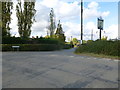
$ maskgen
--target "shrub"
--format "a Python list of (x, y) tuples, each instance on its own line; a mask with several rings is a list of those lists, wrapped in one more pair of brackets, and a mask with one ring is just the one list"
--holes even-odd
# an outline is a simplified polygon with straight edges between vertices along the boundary
[(64, 49), (68, 49), (72, 48), (72, 45), (70, 44), (64, 44), (63, 50)]
[(18, 50), (23, 51), (49, 51), (60, 50), (61, 48), (62, 47), (58, 44), (59, 45), (53, 44), (2, 44), (2, 51), (12, 51), (12, 49), (13, 51), (12, 46), (18, 46), (16, 45), (20, 46), (20, 49)]
[(44, 37), (36, 38), (32, 39), (32, 38), (27, 39), (18, 37), (3, 37), (2, 40), (2, 44), (58, 44), (61, 42), (59, 40), (51, 38), (42, 38)]
[(91, 53), (102, 54), (116, 56), (120, 56), (120, 54), (118, 52), (119, 50), (118, 45), (120, 45), (120, 41), (108, 41), (102, 40), (100, 41), (99, 39), (98, 41), (90, 42), (85, 45), (82, 45), (77, 48), (75, 52), (77, 53), (86, 52)]
[(31, 40), (33, 41), (32, 42), (36, 44), (57, 44), (61, 43), (59, 40), (51, 38), (36, 38)]
[(67, 49), (71, 48), (71, 45), (67, 44), (65, 44), (65, 43), (60, 41), (60, 40), (53, 38), (45, 38), (41, 37), (39, 38), (35, 38), (31, 39), (33, 38), (26, 39), (18, 37), (3, 37), (2, 39), (3, 41), (2, 42), (3, 46), (2, 44), (2, 50), (5, 51), (12, 51), (12, 46), (14, 46), (19, 45), (20, 47), (20, 51), (49, 51), (63, 49)]
[(19, 37), (2, 37), (2, 44), (24, 44), (28, 43), (28, 41), (27, 43), (28, 39), (24, 39)]

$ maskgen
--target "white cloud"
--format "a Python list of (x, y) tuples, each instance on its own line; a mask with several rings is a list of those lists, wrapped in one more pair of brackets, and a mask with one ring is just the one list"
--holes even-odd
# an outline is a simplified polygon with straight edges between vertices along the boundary
[(39, 22), (34, 23), (32, 29), (33, 27), (34, 31), (40, 31), (40, 29), (43, 30), (48, 24), (49, 23), (44, 20), (42, 20)]
[(96, 24), (93, 22), (87, 22), (86, 26), (85, 24), (85, 29), (87, 30), (96, 29)]
[(79, 37), (80, 35), (80, 31), (81, 29), (80, 24), (70, 22), (66, 22), (62, 24), (64, 25), (63, 28), (64, 32), (65, 30), (65, 35), (69, 37), (71, 37), (72, 36), (77, 38), (80, 39)]
[(52, 8), (56, 7), (59, 3), (59, 0), (43, 0), (41, 3), (41, 5), (43, 5), (47, 7)]
[(95, 17), (99, 17), (100, 16), (105, 17), (109, 15), (111, 13), (108, 11), (100, 12), (99, 10), (100, 8), (98, 3), (96, 2), (92, 2), (88, 4), (87, 8), (84, 7), (84, 17), (85, 19)]
[(113, 39), (118, 38), (118, 25), (112, 24), (114, 25), (112, 25), (105, 29), (105, 35), (108, 36), (108, 39)]
[(59, 19), (65, 19), (69, 17), (69, 18), (74, 16), (75, 17), (80, 15), (80, 6), (78, 5), (79, 3), (80, 2), (76, 1), (72, 3), (68, 3), (64, 0), (65, 1), (60, 0), (62, 1), (58, 0), (43, 0), (43, 1), (39, 3), (41, 4), (37, 7), (41, 7), (39, 6), (41, 5), (47, 8), (54, 8), (55, 15), (58, 17), (56, 17), (57, 21)]
[(88, 6), (88, 8), (93, 8), (93, 9), (98, 7), (100, 5), (96, 2), (91, 2)]
[(32, 27), (31, 37), (32, 36), (45, 36), (47, 31), (46, 28), (48, 24), (49, 23), (45, 20), (40, 20), (42, 21), (35, 22)]
[(69, 5), (69, 3), (61, 2), (61, 4), (58, 11), (59, 15), (61, 15), (61, 17), (67, 17), (80, 15), (80, 6), (78, 6), (78, 4), (79, 2), (70, 3)]
[(91, 39), (91, 35), (93, 31), (93, 40), (95, 40), (99, 38), (99, 37), (98, 33), (99, 35), (98, 31), (97, 26), (95, 22), (89, 21), (91, 22), (87, 22), (84, 26), (84, 39), (86, 40), (90, 40)]
[(100, 15), (104, 17), (105, 17), (109, 15), (111, 13), (108, 11), (104, 12)]
[[(93, 1), (99, 2), (119, 2), (119, 0), (96, 0)], [(94, 0), (88, 0), (84, 0), (84, 2), (91, 2)]]

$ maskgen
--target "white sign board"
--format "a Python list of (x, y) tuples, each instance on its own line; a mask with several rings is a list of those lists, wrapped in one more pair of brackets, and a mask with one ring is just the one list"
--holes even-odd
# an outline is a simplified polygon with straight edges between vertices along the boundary
[(103, 19), (99, 19), (98, 17), (98, 29), (104, 30), (103, 29), (103, 24), (104, 20)]

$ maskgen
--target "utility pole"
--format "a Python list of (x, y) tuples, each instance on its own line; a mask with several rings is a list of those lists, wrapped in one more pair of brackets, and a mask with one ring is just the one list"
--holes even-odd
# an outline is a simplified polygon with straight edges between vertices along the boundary
[(71, 37), (71, 48), (73, 46), (72, 35)]
[(81, 44), (83, 44), (83, 0), (81, 0)]
[(72, 41), (72, 35), (71, 37), (71, 43)]
[(91, 40), (93, 40), (93, 30), (92, 28), (91, 35)]
[(47, 36), (49, 36), (48, 29), (47, 31)]

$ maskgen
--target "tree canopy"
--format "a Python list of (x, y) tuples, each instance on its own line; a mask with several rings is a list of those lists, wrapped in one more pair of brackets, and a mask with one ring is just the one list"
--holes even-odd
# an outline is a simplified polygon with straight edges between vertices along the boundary
[(57, 29), (55, 34), (58, 39), (63, 42), (65, 42), (65, 36), (62, 28), (62, 24), (60, 23), (60, 19), (59, 22), (57, 26)]
[(32, 25), (35, 20), (35, 12), (36, 14), (35, 5), (35, 0), (34, 2), (30, 2), (29, 0), (26, 2), (24, 0), (24, 4), (22, 8), (22, 4), (21, 0), (18, 0), (18, 4), (16, 6), (16, 13), (18, 20), (18, 30), (20, 37), (27, 38), (29, 38), (31, 34), (31, 29)]
[(48, 28), (50, 32), (50, 37), (53, 37), (56, 26), (55, 23), (55, 18), (54, 9), (52, 7), (49, 15), (50, 19), (49, 20), (49, 24)]
[(3, 38), (5, 36), (10, 36), (10, 26), (9, 26), (11, 22), (11, 17), (13, 6), (13, 2), (11, 0), (8, 2), (1, 2), (2, 6), (2, 11), (1, 16), (2, 14), (2, 21), (1, 19), (2, 23), (1, 21), (0, 24), (2, 27), (2, 34)]

